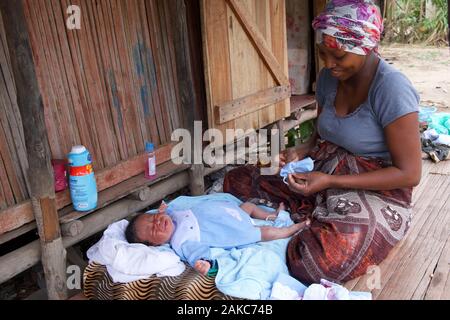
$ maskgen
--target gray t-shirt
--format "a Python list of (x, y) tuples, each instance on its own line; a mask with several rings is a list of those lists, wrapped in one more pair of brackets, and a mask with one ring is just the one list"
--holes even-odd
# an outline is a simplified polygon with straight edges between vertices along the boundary
[(338, 80), (332, 76), (330, 70), (322, 69), (317, 84), (316, 96), (318, 103), (322, 108), (322, 112), (318, 119), (318, 132), (321, 138), (344, 148), (353, 154), (364, 157), (378, 157), (386, 159), (391, 159), (384, 135), (384, 128), (397, 119), (407, 114), (419, 111), (419, 95), (409, 80), (400, 72), (381, 59), (375, 76), (368, 94), (368, 99), (351, 114), (341, 117), (336, 114), (334, 104), (337, 91)]

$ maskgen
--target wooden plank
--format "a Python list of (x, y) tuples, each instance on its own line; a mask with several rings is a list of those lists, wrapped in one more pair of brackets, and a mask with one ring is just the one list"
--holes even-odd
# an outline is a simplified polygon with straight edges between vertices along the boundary
[[(318, 16), (325, 8), (328, 0), (316, 0), (314, 1), (313, 2), (313, 9), (314, 17)], [(316, 66), (316, 79), (318, 79), (319, 74), (321, 70), (325, 67), (324, 63), (322, 59), (320, 59), (316, 46), (314, 46), (314, 51)], [(316, 35), (314, 35), (314, 39), (315, 39), (314, 43), (316, 43)]]
[(0, 184), (2, 187), (3, 193), (3, 197), (7, 205), (10, 206), (14, 205), (15, 203), (13, 191), (10, 184), (8, 180), (8, 175), (4, 160), (0, 152), (0, 180)]
[(142, 24), (144, 32), (143, 34), (147, 48), (151, 52), (147, 55), (147, 59), (150, 75), (150, 86), (158, 102), (157, 108), (155, 110), (158, 119), (161, 119), (158, 127), (161, 143), (165, 143), (165, 141), (170, 141), (171, 131), (170, 119), (168, 113), (168, 109), (172, 107), (171, 92), (174, 89), (169, 87), (169, 80), (171, 72), (168, 60), (170, 57), (167, 51), (167, 28), (165, 27), (164, 6), (163, 2), (150, 1), (150, 6), (146, 6), (151, 10), (139, 10), (144, 12)]
[[(80, 132), (81, 139), (83, 139), (83, 135), (90, 138), (87, 140), (82, 140), (82, 142), (90, 151), (95, 161), (94, 169), (105, 167), (103, 156), (100, 145), (100, 137), (97, 135), (95, 121), (96, 117), (94, 113), (98, 112), (92, 107), (93, 103), (89, 91), (89, 84), (85, 69), (85, 65), (83, 58), (87, 53), (86, 47), (84, 43), (87, 37), (85, 36), (86, 30), (83, 28), (74, 32), (67, 32), (66, 34), (72, 61), (71, 65), (73, 68), (74, 75), (76, 80), (72, 82), (77, 86), (77, 92), (80, 98), (80, 105), (75, 102), (75, 111), (78, 120), (79, 119), (87, 125), (83, 130), (83, 125), (78, 125)], [(61, 0), (61, 8), (66, 8), (71, 4), (80, 6), (80, 7), (83, 12), (84, 8), (79, 0), (69, 2), (69, 0)], [(83, 14), (81, 18), (82, 25), (86, 17)]]
[(264, 62), (276, 81), (278, 85), (289, 85), (289, 81), (282, 67), (272, 52), (269, 48), (264, 38), (261, 34), (258, 28), (252, 20), (251, 16), (248, 12), (248, 10), (243, 3), (239, 0), (227, 0), (227, 2), (233, 11), (240, 22), (245, 31), (259, 53)]
[[(441, 254), (448, 237), (449, 224), (450, 220), (448, 213), (450, 209), (450, 199), (447, 198), (443, 206), (434, 212), (434, 215), (430, 215), (427, 224), (429, 227), (426, 232), (419, 233), (416, 240), (417, 244), (407, 259), (403, 261), (401, 268), (397, 269), (394, 274), (391, 281), (388, 282), (379, 296), (380, 299), (397, 299), (401, 298), (414, 299), (423, 299), (427, 288), (431, 281), (431, 276), (436, 266), (438, 258)], [(447, 184), (444, 190), (444, 195), (450, 194), (450, 184)]]
[(66, 37), (60, 38), (58, 31), (58, 27), (61, 23), (61, 20), (55, 18), (62, 15), (61, 14), (59, 3), (51, 0), (47, 0), (45, 6), (48, 18), (48, 25), (50, 30), (52, 46), (54, 52), (56, 64), (52, 66), (57, 72), (58, 80), (57, 95), (62, 97), (63, 105), (52, 106), (53, 108), (57, 108), (59, 114), (61, 114), (61, 120), (63, 124), (63, 132), (66, 136), (66, 141), (67, 149), (63, 149), (64, 154), (58, 156), (59, 159), (64, 158), (66, 154), (70, 151), (71, 146), (79, 144), (80, 138), (78, 130), (77, 123), (73, 110), (73, 103), (70, 91), (71, 84), (68, 81), (66, 69), (62, 49), (62, 43), (67, 43)]
[(129, 64), (125, 60), (129, 54), (125, 48), (127, 40), (123, 38), (123, 31), (121, 32), (120, 27), (124, 24), (121, 22), (117, 23), (116, 20), (123, 20), (122, 16), (117, 17), (116, 7), (113, 9), (114, 2), (105, 0), (102, 6), (105, 13), (105, 18), (109, 21), (107, 35), (111, 36), (111, 51), (111, 58), (113, 65), (114, 76), (113, 97), (112, 103), (118, 115), (118, 120), (122, 143), (124, 144), (126, 159), (139, 153), (140, 148), (143, 148), (144, 143), (139, 139), (138, 145), (134, 144), (136, 139), (135, 135), (141, 136), (139, 132), (135, 129), (139, 128), (136, 117), (130, 109), (135, 109), (130, 100), (127, 100), (126, 96), (130, 96), (132, 90), (132, 85), (129, 81), (129, 74), (130, 70), (124, 70), (129, 68)]
[(98, 38), (98, 45), (103, 49), (99, 51), (101, 66), (101, 75), (104, 79), (105, 94), (104, 99), (105, 107), (105, 111), (108, 115), (108, 119), (111, 119), (111, 124), (112, 133), (110, 137), (118, 151), (118, 161), (128, 158), (128, 154), (123, 129), (123, 120), (120, 107), (120, 103), (118, 95), (116, 71), (113, 60), (115, 55), (112, 40), (110, 36), (111, 34), (110, 26), (105, 19), (103, 11), (104, 4), (100, 1), (92, 4), (92, 11), (95, 16), (94, 23), (93, 25)]
[(450, 297), (450, 235), (443, 250), (441, 255), (438, 258), (435, 269), (433, 269), (431, 284), (426, 288), (425, 297), (423, 297), (427, 300), (448, 300)]
[[(0, 179), (4, 185), (4, 190), (8, 190), (9, 199), (9, 205), (15, 204), (24, 200), (25, 196), (25, 190), (23, 185), (21, 186), (17, 177), (17, 172), (13, 162), (12, 153), (6, 141), (6, 133), (4, 129), (2, 124), (0, 122), (0, 157), (2, 160), (4, 167), (5, 168), (1, 170)], [(5, 185), (9, 185), (6, 189)]]
[[(3, 129), (5, 139), (7, 144), (7, 148), (2, 147), (5, 157), (10, 158), (12, 163), (13, 171), (9, 172), (15, 182), (20, 190), (15, 191), (16, 203), (20, 202), (28, 198), (28, 188), (26, 178), (26, 171), (28, 164), (26, 157), (20, 114), (17, 106), (16, 97), (14, 86), (14, 82), (11, 76), (7, 54), (8, 49), (3, 46), (3, 41), (0, 44), (0, 132)], [(1, 29), (4, 28), (0, 25)]]
[(150, 116), (154, 121), (156, 118), (151, 103), (153, 103), (152, 97), (147, 85), (147, 81), (145, 73), (145, 69), (144, 60), (141, 53), (143, 44), (143, 40), (138, 37), (141, 28), (139, 24), (139, 15), (135, 10), (137, 3), (136, 1), (120, 1), (121, 9), (122, 14), (126, 17), (124, 20), (126, 37), (129, 50), (129, 55), (132, 59), (133, 65), (132, 71), (133, 81), (135, 85), (136, 102), (138, 102), (135, 106), (139, 113), (140, 126), (143, 137), (143, 141), (153, 141), (156, 145), (160, 143), (158, 128), (154, 123), (150, 124), (146, 121)]
[(429, 172), (432, 174), (449, 175), (450, 175), (450, 160), (446, 160), (438, 163), (433, 163), (433, 165), (431, 167)]
[[(168, 63), (170, 76), (168, 77), (169, 81), (169, 88), (174, 88), (170, 91), (172, 100), (169, 105), (168, 111), (171, 119), (171, 128), (170, 133), (182, 126), (182, 118), (183, 112), (181, 104), (180, 91), (178, 84), (177, 77), (178, 77), (174, 41), (174, 27), (171, 23), (171, 17), (172, 13), (169, 7), (170, 2), (166, 1), (163, 1), (164, 7), (164, 14), (166, 22), (168, 41), (167, 40), (168, 45), (166, 57)], [(201, 43), (200, 41), (193, 43), (196, 39), (201, 39), (201, 30), (191, 30), (192, 27), (200, 24), (200, 18), (196, 16), (194, 21), (189, 21), (190, 10), (196, 10), (191, 7), (194, 5), (199, 5), (199, 2), (190, 1), (185, 1), (188, 12), (187, 12), (189, 44), (191, 55), (193, 70), (191, 70), (194, 80), (194, 84), (195, 90), (193, 94), (196, 100), (195, 108), (196, 108), (195, 114), (197, 115), (198, 120), (202, 119), (202, 111), (205, 110), (201, 98), (204, 91), (204, 84), (198, 76), (203, 74), (201, 59), (202, 59), (201, 52)], [(201, 12), (197, 6), (198, 14)]]
[(130, 13), (129, 6), (129, 2), (125, 1), (116, 0), (111, 1), (113, 13), (115, 20), (115, 26), (121, 28), (116, 32), (117, 42), (123, 44), (121, 58), (125, 59), (125, 64), (122, 60), (122, 67), (124, 68), (126, 79), (130, 79), (126, 83), (127, 89), (125, 94), (129, 94), (127, 109), (132, 125), (132, 129), (135, 135), (136, 151), (138, 153), (144, 150), (145, 141), (152, 140), (155, 135), (157, 136), (157, 129), (154, 127), (148, 127), (145, 121), (145, 115), (144, 108), (142, 104), (142, 89), (139, 77), (140, 77), (139, 68), (141, 64), (140, 59), (140, 55), (136, 53), (136, 33), (131, 27), (131, 22), (133, 18)]
[[(260, 63), (262, 60), (245, 30), (236, 16), (231, 7), (228, 8), (228, 19), (221, 23), (229, 22), (229, 46), (231, 70), (232, 96), (228, 100), (233, 100), (250, 95), (261, 90), (266, 89), (266, 87), (260, 87), (260, 77), (264, 74), (273, 77), (265, 65), (263, 70), (260, 70)], [(239, 118), (233, 119), (234, 124), (234, 128), (244, 130), (254, 128), (258, 128), (259, 124), (258, 112), (251, 113)], [(244, 3), (249, 15), (253, 20), (255, 13), (255, 8), (256, 4), (254, 0), (250, 0)]]
[[(98, 157), (90, 135), (89, 123), (90, 113), (86, 108), (86, 100), (83, 85), (80, 84), (76, 74), (76, 69), (79, 64), (77, 50), (71, 50), (71, 42), (70, 38), (72, 31), (67, 31), (66, 26), (65, 16), (59, 13), (54, 12), (55, 23), (55, 27), (57, 30), (59, 42), (59, 47), (61, 51), (61, 57), (65, 72), (64, 77), (67, 83), (68, 91), (70, 94), (69, 98), (72, 119), (77, 120), (73, 123), (76, 123), (75, 130), (77, 140), (72, 143), (81, 144), (87, 147), (97, 160)], [(59, 12), (65, 12), (69, 6), (60, 1), (59, 6)], [(53, 11), (54, 11), (58, 8), (55, 7)]]
[(93, 108), (97, 136), (101, 143), (99, 144), (103, 157), (105, 166), (108, 167), (113, 165), (118, 162), (118, 158), (117, 149), (114, 143), (113, 134), (114, 136), (111, 120), (109, 116), (109, 108), (106, 100), (105, 102), (106, 92), (104, 84), (104, 74), (101, 62), (100, 53), (100, 47), (98, 37), (96, 37), (95, 21), (96, 19), (94, 9), (92, 8), (93, 4), (91, 1), (82, 2), (85, 6), (83, 11), (85, 16), (83, 23), (84, 28), (80, 29), (86, 31), (80, 35), (80, 39), (84, 53), (83, 60), (86, 67), (84, 69), (86, 76), (87, 86), (92, 103), (91, 108)]
[[(359, 278), (358, 282), (352, 289), (358, 291), (371, 291), (373, 295), (374, 299), (411, 299), (415, 289), (423, 277), (424, 272), (424, 267), (429, 265), (426, 260), (435, 254), (426, 245), (433, 235), (433, 231), (436, 235), (439, 228), (444, 228), (441, 220), (445, 210), (441, 210), (449, 205), (447, 197), (449, 190), (448, 180), (441, 176), (432, 175), (428, 181), (426, 186), (427, 192), (422, 194), (418, 199), (413, 210), (414, 216), (411, 227), (404, 239), (398, 243), (385, 260), (380, 265), (381, 287), (371, 290), (368, 286), (373, 275), (367, 275)], [(410, 264), (413, 260), (417, 265)]]
[(57, 155), (63, 154), (62, 149), (63, 145), (60, 141), (61, 134), (57, 133), (61, 125), (55, 122), (60, 118), (54, 116), (54, 109), (50, 107), (60, 105), (53, 93), (54, 79), (52, 65), (48, 51), (51, 45), (46, 43), (45, 35), (46, 33), (44, 29), (42, 17), (39, 6), (37, 2), (29, 1), (24, 1), (24, 14), (28, 23), (28, 30), (30, 30), (30, 42), (36, 67), (36, 74), (38, 81), (39, 88), (41, 92), (44, 106), (44, 114), (48, 135), (49, 142), (52, 154)]
[(284, 133), (288, 131), (293, 128), (294, 128), (303, 123), (307, 121), (312, 120), (317, 118), (318, 113), (317, 109), (313, 109), (309, 110), (306, 110), (299, 115), (301, 116), (295, 116), (299, 118), (295, 120), (286, 120), (282, 121), (282, 130)]
[(128, 53), (126, 49), (126, 40), (123, 31), (123, 17), (117, 13), (118, 7), (115, 1), (105, 1), (104, 5), (108, 7), (107, 10), (111, 28), (111, 32), (115, 56), (113, 57), (115, 62), (114, 67), (114, 72), (116, 79), (116, 89), (115, 106), (118, 110), (122, 124), (125, 144), (128, 153), (128, 157), (137, 155), (140, 149), (144, 144), (142, 140), (141, 135), (137, 132), (138, 126), (137, 120), (135, 114), (132, 109), (135, 109), (131, 99), (130, 66), (128, 57)]
[[(256, 18), (255, 20), (262, 35), (263, 35), (270, 50), (273, 51), (272, 44), (272, 33), (270, 11), (270, 1), (255, 1), (256, 6), (255, 11)], [(265, 88), (271, 88), (276, 87), (275, 81), (272, 76), (268, 71), (263, 60), (259, 59), (259, 64), (260, 76), (258, 77), (260, 81), (259, 87), (262, 89)], [(272, 105), (258, 111), (258, 119), (259, 127), (265, 127), (273, 122), (273, 118), (276, 113), (276, 105)]]
[[(285, 0), (269, 0), (270, 4), (270, 12), (272, 36), (272, 50), (275, 57), (279, 63), (282, 70), (288, 78), (289, 72), (287, 50), (287, 30)], [(290, 112), (290, 103), (288, 98), (284, 101), (279, 103), (275, 106), (275, 116), (272, 120), (272, 122), (283, 118), (289, 116)], [(288, 81), (290, 86), (289, 79)]]
[[(172, 133), (172, 128), (178, 124), (177, 114), (180, 110), (178, 105), (177, 105), (174, 93), (175, 87), (174, 83), (177, 83), (178, 91), (179, 89), (177, 81), (178, 74), (173, 73), (173, 68), (177, 69), (176, 62), (176, 57), (174, 51), (174, 39), (172, 38), (177, 36), (172, 34), (169, 25), (171, 25), (171, 17), (173, 14), (168, 7), (172, 4), (167, 1), (162, 1), (157, 3), (157, 6), (159, 14), (159, 21), (160, 31), (158, 32), (161, 37), (161, 50), (156, 50), (153, 48), (154, 53), (162, 53), (164, 59), (159, 59), (159, 63), (155, 61), (155, 64), (161, 68), (163, 79), (162, 83), (164, 89), (161, 93), (165, 96), (165, 103), (161, 103), (161, 111), (165, 124), (166, 136), (166, 140), (169, 141)], [(188, 39), (186, 39), (186, 45), (189, 44)], [(196, 91), (192, 91), (191, 94), (194, 95)]]
[(235, 124), (231, 122), (220, 126), (215, 124), (215, 111), (214, 104), (229, 101), (232, 96), (232, 88), (229, 44), (229, 28), (227, 24), (222, 21), (224, 16), (228, 16), (227, 11), (227, 6), (225, 1), (214, 1), (202, 0), (201, 4), (202, 18), (203, 47), (205, 63), (205, 68), (206, 90), (208, 122), (211, 128), (217, 128), (225, 132), (226, 129), (233, 129)]
[(290, 102), (290, 111), (292, 116), (292, 114), (296, 115), (299, 111), (301, 113), (302, 109), (303, 109), (307, 107), (315, 108), (316, 106), (316, 102), (315, 95), (311, 94), (306, 94), (304, 95), (291, 95)]
[[(53, 104), (44, 106), (50, 109), (55, 120), (56, 124), (56, 132), (49, 132), (50, 135), (56, 135), (57, 142), (61, 147), (56, 149), (55, 146), (51, 146), (52, 150), (52, 157), (59, 159), (63, 159), (70, 149), (73, 144), (71, 142), (72, 138), (73, 126), (68, 111), (68, 103), (61, 73), (61, 68), (58, 57), (59, 50), (54, 38), (54, 29), (52, 25), (52, 13), (51, 4), (44, 0), (39, 3), (33, 1), (33, 5), (38, 15), (37, 18), (42, 20), (43, 32), (41, 36), (45, 42), (47, 58), (47, 69), (43, 72), (49, 72), (49, 79), (52, 84), (52, 94), (55, 100)], [(54, 150), (58, 150), (58, 153), (54, 153)], [(42, 44), (37, 44), (41, 46)]]
[(215, 114), (218, 118), (215, 122), (222, 124), (246, 115), (260, 110), (268, 106), (287, 99), (290, 95), (289, 86), (280, 86), (278, 87), (272, 88), (258, 92), (254, 94), (228, 102), (216, 106), (217, 109)]
[(190, 195), (197, 196), (204, 194), (204, 187), (203, 160), (196, 164), (197, 159), (203, 159), (203, 155), (202, 132), (197, 136), (195, 132), (195, 121), (200, 116), (195, 114), (195, 92), (191, 61), (188, 34), (186, 6), (184, 0), (175, 0), (170, 3), (170, 7), (172, 14), (170, 19), (175, 31), (173, 40), (177, 70), (177, 80), (182, 104), (181, 106), (185, 115), (184, 128), (189, 130), (194, 141), (191, 144), (191, 155), (193, 156), (189, 173), (190, 181)]

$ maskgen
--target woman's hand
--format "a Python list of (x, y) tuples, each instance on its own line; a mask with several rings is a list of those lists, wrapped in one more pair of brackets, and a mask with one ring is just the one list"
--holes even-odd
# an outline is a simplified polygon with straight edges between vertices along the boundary
[(298, 193), (304, 196), (309, 196), (319, 192), (327, 189), (331, 187), (331, 176), (327, 174), (320, 172), (312, 172), (310, 173), (292, 174), (288, 176), (289, 188), (292, 192)]
[(207, 275), (211, 267), (211, 265), (208, 261), (202, 260), (198, 260), (195, 262), (194, 269), (196, 270), (203, 275)]

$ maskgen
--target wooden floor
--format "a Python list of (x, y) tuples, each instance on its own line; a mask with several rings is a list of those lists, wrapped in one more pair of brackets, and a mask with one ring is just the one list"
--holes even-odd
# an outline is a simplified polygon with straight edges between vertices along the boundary
[(372, 291), (373, 299), (390, 300), (398, 299), (417, 300), (425, 299), (440, 300), (450, 300), (450, 294), (450, 169), (450, 161), (435, 164), (425, 159), (423, 165), (423, 175), (421, 183), (414, 193), (414, 216), (411, 228), (406, 236), (394, 249), (388, 257), (379, 267), (366, 276), (351, 281), (346, 284), (346, 288), (357, 291)]
[[(423, 177), (421, 183), (414, 193), (414, 216), (412, 225), (407, 235), (393, 250), (386, 260), (380, 265), (378, 270), (367, 275), (349, 282), (345, 285), (348, 289), (356, 291), (372, 291), (373, 299), (390, 300), (430, 299), (439, 300), (450, 300), (450, 173), (450, 161), (434, 164), (426, 159), (423, 163)], [(87, 299), (81, 293), (71, 298), (75, 300)]]

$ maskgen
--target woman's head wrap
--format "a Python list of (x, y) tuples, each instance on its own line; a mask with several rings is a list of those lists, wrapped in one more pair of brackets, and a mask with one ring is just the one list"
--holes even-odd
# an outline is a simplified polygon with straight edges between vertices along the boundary
[(319, 45), (323, 43), (329, 47), (336, 48), (341, 48), (345, 51), (360, 55), (366, 55), (373, 50), (378, 53), (378, 46), (383, 28), (383, 23), (379, 8), (369, 0), (333, 0), (328, 3), (324, 12), (314, 19), (313, 23), (313, 27), (316, 32), (316, 40)]

